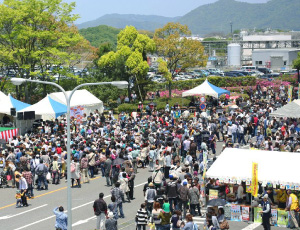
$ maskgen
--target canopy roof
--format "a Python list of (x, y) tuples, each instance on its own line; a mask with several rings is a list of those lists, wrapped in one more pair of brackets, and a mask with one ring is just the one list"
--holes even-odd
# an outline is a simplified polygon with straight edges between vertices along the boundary
[(251, 180), (252, 176), (252, 163), (258, 163), (258, 181), (266, 184), (268, 183), (290, 185), (300, 184), (300, 178), (297, 172), (299, 167), (300, 157), (300, 153), (283, 152), (245, 149), (226, 148), (209, 169), (206, 174), (206, 178), (212, 178), (224, 180)]
[(230, 94), (230, 91), (220, 88), (212, 84), (206, 79), (202, 84), (190, 90), (186, 91), (182, 93), (182, 97), (193, 96), (207, 95), (210, 96), (217, 98), (223, 94)]
[(297, 99), (289, 103), (278, 109), (272, 113), (271, 112), (270, 116), (279, 117), (297, 118), (300, 118), (300, 99)]
[(67, 106), (53, 99), (48, 95), (47, 96), (37, 103), (26, 108), (20, 111), (20, 112), (31, 111), (35, 111), (35, 114), (38, 115), (42, 115), (42, 119), (46, 120), (49, 119), (53, 119), (58, 117), (66, 113), (67, 111)]
[(16, 111), (19, 111), (29, 106), (31, 105), (29, 104), (27, 104), (18, 100), (17, 100), (14, 98), (9, 94), (8, 96), (4, 94), (4, 93), (0, 91), (0, 113), (2, 113), (10, 115), (11, 111), (11, 108), (16, 108)]
[[(95, 96), (91, 93), (85, 89), (81, 90), (76, 90), (73, 95), (71, 99), (71, 107), (78, 106), (90, 106), (103, 105), (102, 101), (100, 100)], [(54, 92), (56, 93), (51, 93), (49, 96), (55, 100), (56, 100), (66, 105), (67, 104), (66, 101), (64, 94), (61, 92)], [(71, 91), (68, 91), (66, 92), (68, 96), (71, 94)]]

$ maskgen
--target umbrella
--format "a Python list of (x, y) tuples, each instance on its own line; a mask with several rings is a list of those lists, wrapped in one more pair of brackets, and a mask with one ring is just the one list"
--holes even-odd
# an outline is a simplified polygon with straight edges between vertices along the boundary
[(113, 165), (119, 165), (123, 164), (124, 160), (125, 159), (117, 158), (113, 161)]
[(209, 200), (207, 204), (209, 206), (215, 207), (216, 206), (225, 206), (226, 205), (226, 201), (223, 199), (211, 199), (213, 200)]

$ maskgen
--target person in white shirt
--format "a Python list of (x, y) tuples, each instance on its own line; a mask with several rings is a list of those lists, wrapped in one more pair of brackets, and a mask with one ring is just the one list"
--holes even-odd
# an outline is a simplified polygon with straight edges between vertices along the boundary
[(26, 196), (26, 192), (28, 188), (28, 185), (26, 179), (18, 174), (17, 176), (16, 174), (16, 178), (20, 179), (19, 180), (19, 190), (20, 190), (22, 195), (21, 196), (22, 203), (24, 207), (27, 207), (28, 205)]
[(241, 204), (243, 200), (243, 196), (244, 190), (242, 185), (240, 184), (238, 187), (237, 191), (237, 195), (238, 203)]

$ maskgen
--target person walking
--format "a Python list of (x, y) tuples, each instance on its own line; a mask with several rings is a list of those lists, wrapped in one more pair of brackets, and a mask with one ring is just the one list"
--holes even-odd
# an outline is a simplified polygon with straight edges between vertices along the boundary
[(108, 186), (112, 186), (112, 174), (111, 176), (112, 163), (111, 156), (107, 156), (107, 158), (105, 162), (104, 163), (104, 174), (106, 178), (106, 185)]
[(190, 202), (190, 206), (191, 214), (194, 216), (196, 216), (196, 207), (198, 211), (198, 214), (201, 218), (201, 212), (199, 200), (200, 196), (199, 188), (198, 190), (197, 186), (196, 188), (194, 183), (192, 183), (188, 193)]
[(155, 202), (155, 197), (157, 194), (157, 193), (154, 187), (154, 185), (152, 182), (149, 184), (149, 188), (147, 191), (146, 189), (145, 200), (147, 206), (147, 210), (148, 216), (150, 216), (152, 212), (153, 206), (154, 200)]
[(128, 183), (129, 189), (129, 196), (130, 200), (134, 200), (135, 199), (134, 196), (134, 184), (135, 176), (134, 169), (132, 168), (130, 168)]
[(48, 183), (46, 177), (46, 176), (48, 172), (48, 168), (43, 164), (43, 160), (41, 158), (39, 161), (40, 163), (36, 166), (35, 173), (38, 177), (38, 185), (37, 190), (40, 191), (41, 189), (41, 184), (43, 181), (45, 188), (45, 190), (48, 190)]
[(76, 179), (77, 183), (77, 187), (80, 188), (81, 188), (80, 177), (80, 166), (78, 162), (77, 158), (73, 158), (75, 159), (71, 162), (70, 169), (71, 173), (72, 187), (74, 187), (74, 182)]
[(104, 196), (104, 194), (102, 193), (99, 194), (99, 199), (95, 200), (93, 206), (94, 210), (94, 214), (95, 214), (97, 218), (96, 227), (97, 230), (103, 230), (104, 228), (107, 211), (107, 205), (103, 198)]
[(67, 230), (67, 224), (68, 226), (67, 218), (68, 220), (67, 214), (64, 213), (64, 208), (61, 206), (59, 207), (54, 208), (53, 213), (54, 213), (56, 217), (55, 228), (57, 230)]
[(180, 196), (179, 203), (179, 207), (180, 209), (183, 213), (183, 218), (187, 217), (186, 216), (188, 202), (189, 188), (187, 186), (187, 181), (183, 181), (183, 187), (182, 185), (179, 189), (179, 198)]
[(26, 194), (28, 187), (28, 185), (25, 178), (18, 174), (17, 176), (16, 174), (16, 178), (19, 179), (19, 189), (21, 194), (21, 198), (23, 206), (24, 207), (25, 207), (29, 206), (27, 202)]
[(263, 200), (261, 205), (263, 210), (259, 212), (262, 213), (262, 222), (263, 220), (262, 224), (264, 228), (264, 230), (269, 230), (271, 229), (270, 224), (271, 210), (271, 206), (268, 200), (268, 194), (266, 194), (263, 196)]
[(147, 221), (148, 217), (147, 212), (145, 209), (145, 204), (143, 203), (142, 202), (141, 207), (137, 212), (136, 216), (137, 230), (146, 230)]
[(83, 179), (83, 183), (88, 183), (90, 182), (88, 168), (88, 158), (85, 152), (84, 151), (82, 158), (80, 162), (80, 166), (82, 173)]
[(60, 176), (60, 172), (58, 162), (57, 163), (58, 157), (56, 156), (53, 157), (52, 170), (52, 184), (57, 184), (55, 185), (59, 184)]
[(111, 191), (111, 195), (114, 196), (115, 196), (116, 200), (119, 210), (120, 216), (118, 217), (122, 218), (126, 218), (125, 217), (123, 210), (124, 194), (122, 190), (120, 188), (120, 184), (121, 183), (117, 182), (116, 181), (115, 186)]
[(94, 176), (94, 169), (96, 162), (96, 155), (94, 151), (95, 150), (91, 150), (91, 151), (88, 155), (88, 166), (90, 174), (90, 178), (93, 178)]
[[(294, 225), (294, 227), (298, 230), (300, 229), (298, 223), (298, 214), (297, 210), (299, 210), (299, 204), (297, 196), (290, 191), (292, 190), (288, 190), (287, 193), (287, 200), (286, 211), (289, 211), (289, 213), (291, 217), (290, 225)], [(292, 229), (292, 226), (291, 227)]]

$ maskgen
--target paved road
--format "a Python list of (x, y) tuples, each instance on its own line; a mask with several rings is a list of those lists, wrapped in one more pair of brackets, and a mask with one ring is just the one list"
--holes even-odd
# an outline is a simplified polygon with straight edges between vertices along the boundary
[[(49, 191), (35, 191), (35, 199), (29, 200), (29, 207), (25, 208), (15, 208), (15, 201), (14, 197), (15, 193), (15, 189), (8, 188), (4, 189), (0, 189), (1, 198), (0, 201), (0, 230), (42, 230), (40, 229), (50, 230), (54, 229), (55, 218), (52, 212), (53, 208), (61, 205), (67, 207), (67, 199), (66, 195), (67, 193), (65, 180), (63, 180), (60, 185), (49, 185)], [(110, 204), (110, 187), (105, 187), (105, 179), (99, 176), (91, 180), (90, 184), (83, 184), (81, 189), (77, 188), (72, 189), (73, 207), (72, 211), (73, 217), (73, 230), (86, 230), (95, 229), (96, 221), (93, 212), (92, 204), (98, 196), (100, 192), (104, 192), (106, 202)], [(125, 215), (125, 219), (118, 219), (119, 230), (131, 230), (135, 229), (134, 218), (137, 210), (144, 199), (142, 190), (147, 178), (152, 174), (146, 169), (139, 169), (135, 182), (135, 200), (130, 203), (125, 203), (123, 206)], [(259, 230), (264, 229), (260, 226), (251, 226), (243, 222), (230, 222), (230, 229), (236, 230), (247, 229), (255, 229)], [(195, 220), (199, 225), (201, 230), (204, 222), (204, 218), (196, 218)], [(219, 155), (222, 146), (222, 142), (217, 142), (217, 151)], [(280, 230), (285, 228), (275, 228)]]

